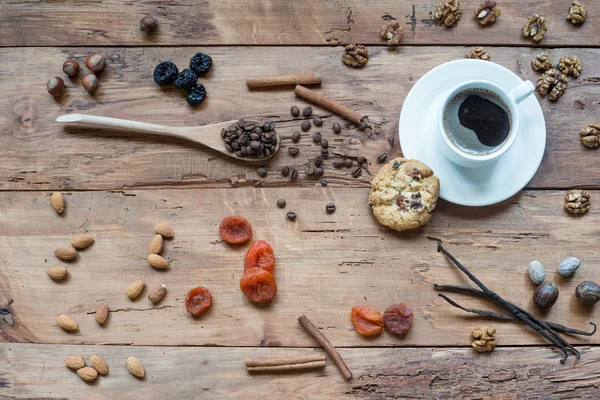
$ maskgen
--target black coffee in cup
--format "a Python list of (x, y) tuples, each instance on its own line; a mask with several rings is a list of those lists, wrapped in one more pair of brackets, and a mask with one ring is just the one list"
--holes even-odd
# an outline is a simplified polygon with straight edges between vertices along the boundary
[(502, 146), (508, 139), (511, 128), (511, 118), (509, 108), (501, 98), (491, 90), (480, 88), (469, 88), (456, 94), (448, 103), (444, 112), (444, 129), (450, 141), (459, 149), (469, 154), (476, 155), (487, 155), (492, 153)]

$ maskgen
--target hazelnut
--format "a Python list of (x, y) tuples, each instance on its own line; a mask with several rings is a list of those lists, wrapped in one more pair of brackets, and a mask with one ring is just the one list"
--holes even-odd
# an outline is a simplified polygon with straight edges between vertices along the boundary
[(105, 57), (102, 55), (98, 53), (91, 53), (86, 60), (86, 64), (87, 68), (94, 72), (99, 72), (103, 70), (105, 66)]
[(85, 89), (90, 93), (93, 93), (98, 87), (98, 78), (93, 74), (89, 74), (85, 76), (84, 76), (82, 80), (82, 84)]
[(140, 24), (140, 30), (144, 32), (147, 31), (149, 32), (155, 30), (158, 26), (158, 22), (157, 18), (151, 15), (146, 15), (141, 19)]
[(52, 77), (47, 83), (47, 89), (48, 93), (55, 97), (61, 96), (64, 91), (64, 81), (62, 78), (58, 77)]
[(79, 73), (80, 69), (79, 64), (76, 60), (72, 59), (70, 59), (65, 61), (62, 67), (64, 73), (71, 78), (72, 78), (76, 77)]

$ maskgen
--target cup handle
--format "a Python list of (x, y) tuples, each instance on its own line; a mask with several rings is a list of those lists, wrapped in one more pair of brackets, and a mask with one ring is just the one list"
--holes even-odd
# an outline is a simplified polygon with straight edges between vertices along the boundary
[(514, 100), (517, 105), (535, 91), (535, 87), (532, 82), (528, 80), (529, 81), (525, 81), (509, 92), (510, 97)]

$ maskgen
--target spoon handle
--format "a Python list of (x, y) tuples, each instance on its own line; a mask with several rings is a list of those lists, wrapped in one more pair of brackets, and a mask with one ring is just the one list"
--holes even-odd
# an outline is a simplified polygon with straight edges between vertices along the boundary
[(81, 114), (67, 114), (57, 118), (55, 122), (74, 123), (84, 125), (91, 125), (114, 128), (160, 135), (182, 137), (180, 133), (180, 128), (168, 126), (128, 120), (106, 117)]

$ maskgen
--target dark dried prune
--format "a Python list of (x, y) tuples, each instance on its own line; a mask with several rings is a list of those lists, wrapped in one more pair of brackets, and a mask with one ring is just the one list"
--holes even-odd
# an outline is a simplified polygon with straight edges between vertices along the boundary
[(169, 61), (159, 63), (155, 68), (153, 77), (155, 82), (160, 85), (169, 85), (174, 83), (178, 76), (178, 68), (174, 63)]
[(191, 88), (195, 86), (198, 78), (197, 74), (193, 71), (189, 69), (185, 69), (179, 73), (177, 78), (174, 83), (176, 88), (189, 91)]
[(190, 60), (190, 69), (198, 74), (205, 73), (209, 70), (212, 65), (212, 58), (209, 56), (198, 51)]
[(196, 105), (201, 103), (205, 99), (206, 95), (206, 91), (205, 87), (201, 84), (198, 84), (190, 89), (188, 92), (187, 100), (188, 104), (192, 105)]

